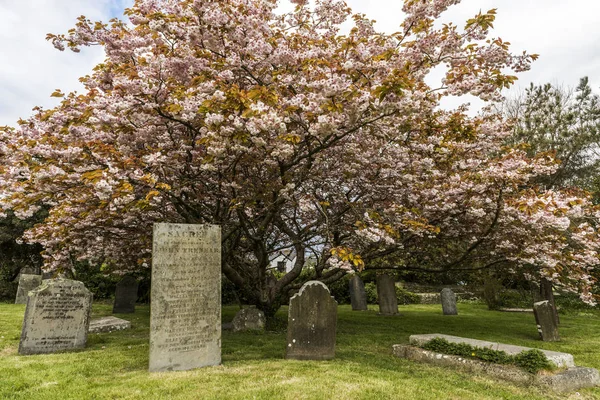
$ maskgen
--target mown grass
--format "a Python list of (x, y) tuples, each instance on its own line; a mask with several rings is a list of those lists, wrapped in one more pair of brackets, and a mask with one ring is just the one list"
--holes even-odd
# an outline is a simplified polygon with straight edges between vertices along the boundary
[[(24, 306), (0, 303), (0, 399), (292, 399), (497, 399), (600, 398), (600, 388), (583, 390), (579, 393), (558, 396), (534, 387), (517, 386), (485, 376), (407, 361), (391, 356), (392, 344), (408, 342), (408, 335), (420, 333), (443, 333), (572, 353), (578, 365), (600, 368), (600, 313), (596, 312), (574, 315), (561, 315), (561, 333), (563, 340), (559, 343), (544, 343), (538, 340), (533, 314), (491, 312), (481, 305), (459, 304), (459, 316), (442, 316), (440, 306), (430, 305), (401, 306), (402, 317), (378, 317), (374, 307), (366, 312), (352, 312), (349, 306), (339, 306), (336, 358), (330, 361), (284, 361), (285, 332), (243, 333), (224, 332), (222, 340), (223, 365), (175, 373), (148, 373), (149, 307), (139, 305), (134, 315), (116, 315), (132, 321), (132, 330), (89, 335), (87, 349), (82, 351), (47, 355), (19, 356), (17, 352)], [(93, 317), (110, 315), (111, 305), (94, 303)], [(237, 307), (224, 307), (222, 320), (231, 321)], [(280, 317), (285, 318), (286, 308), (280, 310)]]

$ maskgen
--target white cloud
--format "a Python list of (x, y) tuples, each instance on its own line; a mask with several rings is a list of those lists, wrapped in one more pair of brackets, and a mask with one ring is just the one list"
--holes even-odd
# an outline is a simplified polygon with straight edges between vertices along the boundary
[(44, 39), (47, 33), (64, 33), (75, 25), (77, 16), (84, 15), (93, 20), (107, 20), (117, 14), (122, 15), (124, 0), (0, 0), (0, 125), (15, 125), (18, 118), (27, 118), (34, 106), (50, 107), (58, 103), (57, 99), (49, 97), (53, 90), (59, 88), (65, 92), (82, 89), (78, 78), (89, 73), (94, 65), (102, 61), (104, 52), (99, 48), (88, 48), (77, 54), (68, 51), (60, 52)]
[[(63, 33), (74, 26), (77, 17), (83, 14), (93, 20), (107, 20), (113, 16), (122, 14), (123, 8), (134, 0), (0, 0), (0, 125), (14, 125), (19, 117), (28, 117), (35, 105), (50, 107), (58, 102), (48, 96), (58, 87), (64, 92), (81, 89), (78, 78), (89, 73), (95, 64), (103, 59), (102, 49), (87, 49), (78, 54), (57, 51), (45, 39), (46, 33)], [(530, 72), (521, 75), (516, 88), (528, 86), (531, 81), (538, 83), (553, 82), (573, 86), (577, 84), (580, 77), (587, 75), (595, 90), (600, 84), (600, 25), (595, 21), (600, 13), (600, 0), (464, 0), (461, 4), (451, 7), (444, 20), (462, 23), (480, 10), (485, 11), (492, 8), (499, 8), (495, 26), (494, 35), (512, 43), (514, 52), (526, 50), (541, 55)], [(377, 28), (389, 32), (397, 31), (403, 18), (401, 0), (346, 0), (356, 12), (361, 12), (378, 21)], [(449, 106), (469, 99), (447, 100)]]

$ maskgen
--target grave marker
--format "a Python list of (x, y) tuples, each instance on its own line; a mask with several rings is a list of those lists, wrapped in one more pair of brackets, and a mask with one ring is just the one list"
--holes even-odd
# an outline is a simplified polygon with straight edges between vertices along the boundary
[(290, 299), (288, 318), (286, 358), (301, 360), (323, 360), (332, 359), (335, 354), (336, 328), (337, 322), (337, 303), (331, 295), (326, 285), (318, 281), (309, 281), (303, 285), (299, 292)]
[(559, 335), (557, 321), (555, 317), (555, 310), (551, 302), (547, 300), (535, 303), (533, 308), (538, 331), (543, 342), (544, 341), (560, 341), (560, 337)]
[(352, 308), (353, 311), (364, 311), (368, 309), (367, 302), (366, 294), (364, 284), (362, 280), (358, 275), (354, 274), (349, 281), (349, 289)]
[(457, 306), (456, 296), (454, 292), (449, 288), (443, 288), (440, 294), (442, 307), (444, 315), (458, 315)]
[(120, 280), (116, 285), (115, 298), (112, 313), (135, 313), (135, 304), (137, 300), (138, 282), (134, 277), (127, 275)]
[(221, 364), (221, 250), (220, 227), (215, 225), (203, 225), (158, 223), (154, 225), (153, 236), (151, 304), (150, 341), (150, 354), (149, 371), (161, 371), (185, 370)]
[(396, 294), (395, 289), (395, 284), (393, 278), (386, 274), (377, 275), (376, 281), (377, 285), (377, 292), (380, 314), (383, 315), (398, 315), (398, 303)]
[(27, 303), (18, 353), (22, 355), (52, 353), (67, 350), (84, 348), (86, 344), (92, 300), (92, 293), (79, 281), (63, 279), (53, 279), (43, 281), (42, 285), (30, 292)]
[(42, 275), (26, 274), (21, 273), (19, 278), (19, 282), (16, 296), (15, 300), (15, 304), (27, 304), (28, 292), (34, 289), (41, 285), (42, 281)]

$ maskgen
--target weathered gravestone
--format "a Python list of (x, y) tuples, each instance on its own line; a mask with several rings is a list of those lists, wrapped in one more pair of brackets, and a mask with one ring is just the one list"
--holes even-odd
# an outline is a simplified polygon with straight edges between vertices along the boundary
[(154, 225), (153, 238), (151, 306), (149, 371), (189, 370), (195, 368), (221, 364), (221, 250), (220, 227), (215, 225), (170, 224), (158, 223)]
[(550, 301), (546, 300), (547, 301), (535, 302), (533, 308), (538, 331), (543, 341), (560, 341), (557, 322), (554, 314), (555, 310)]
[(43, 280), (42, 285), (30, 292), (27, 303), (19, 348), (19, 355), (50, 353), (67, 350), (84, 348), (86, 344), (92, 300), (92, 294), (80, 281), (61, 279)]
[(323, 360), (332, 359), (335, 354), (336, 328), (337, 322), (337, 303), (331, 295), (326, 285), (318, 281), (309, 281), (303, 285), (299, 292), (290, 299), (288, 317), (287, 337), (286, 358), (301, 360)]
[(42, 281), (42, 275), (22, 274), (24, 273), (20, 274), (18, 287), (16, 296), (15, 300), (15, 304), (27, 304), (28, 292), (34, 289), (41, 285)]
[(442, 307), (444, 315), (458, 315), (457, 306), (456, 296), (454, 292), (449, 288), (443, 288), (440, 294)]
[(385, 274), (377, 275), (376, 281), (377, 287), (377, 292), (380, 314), (383, 315), (398, 315), (398, 303), (395, 289), (395, 285), (394, 281), (391, 276)]
[(234, 332), (252, 330), (264, 330), (266, 320), (263, 312), (255, 308), (244, 308), (237, 312), (232, 322), (232, 329)]
[(120, 280), (116, 286), (115, 297), (113, 308), (113, 313), (135, 313), (135, 304), (137, 300), (138, 282), (134, 277), (127, 275)]
[(366, 294), (364, 284), (362, 280), (359, 276), (354, 274), (349, 281), (349, 289), (352, 308), (353, 311), (364, 311), (368, 309), (367, 302)]

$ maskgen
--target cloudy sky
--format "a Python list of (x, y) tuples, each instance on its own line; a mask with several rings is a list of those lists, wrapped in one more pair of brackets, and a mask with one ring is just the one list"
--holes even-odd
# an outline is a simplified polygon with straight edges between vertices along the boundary
[[(58, 101), (49, 96), (56, 88), (66, 92), (81, 89), (78, 78), (89, 73), (104, 56), (99, 48), (87, 49), (78, 54), (68, 51), (60, 52), (44, 39), (47, 33), (64, 33), (74, 25), (77, 17), (82, 14), (93, 20), (107, 20), (115, 16), (121, 17), (125, 7), (132, 4), (134, 0), (0, 0), (0, 125), (15, 125), (18, 118), (27, 118), (34, 106), (52, 107)], [(540, 54), (540, 59), (534, 63), (532, 70), (521, 75), (516, 90), (528, 86), (529, 82), (542, 83), (548, 82), (575, 86), (581, 76), (589, 76), (591, 85), (596, 92), (600, 92), (600, 25), (596, 22), (600, 11), (600, 0), (463, 0), (461, 4), (454, 6), (448, 11), (444, 20), (461, 24), (480, 10), (499, 9), (494, 34), (511, 43), (514, 52), (525, 50)], [(402, 19), (401, 0), (346, 0), (355, 11), (364, 13), (377, 20), (377, 29), (390, 32), (396, 31)], [(470, 99), (459, 99), (459, 103)]]

